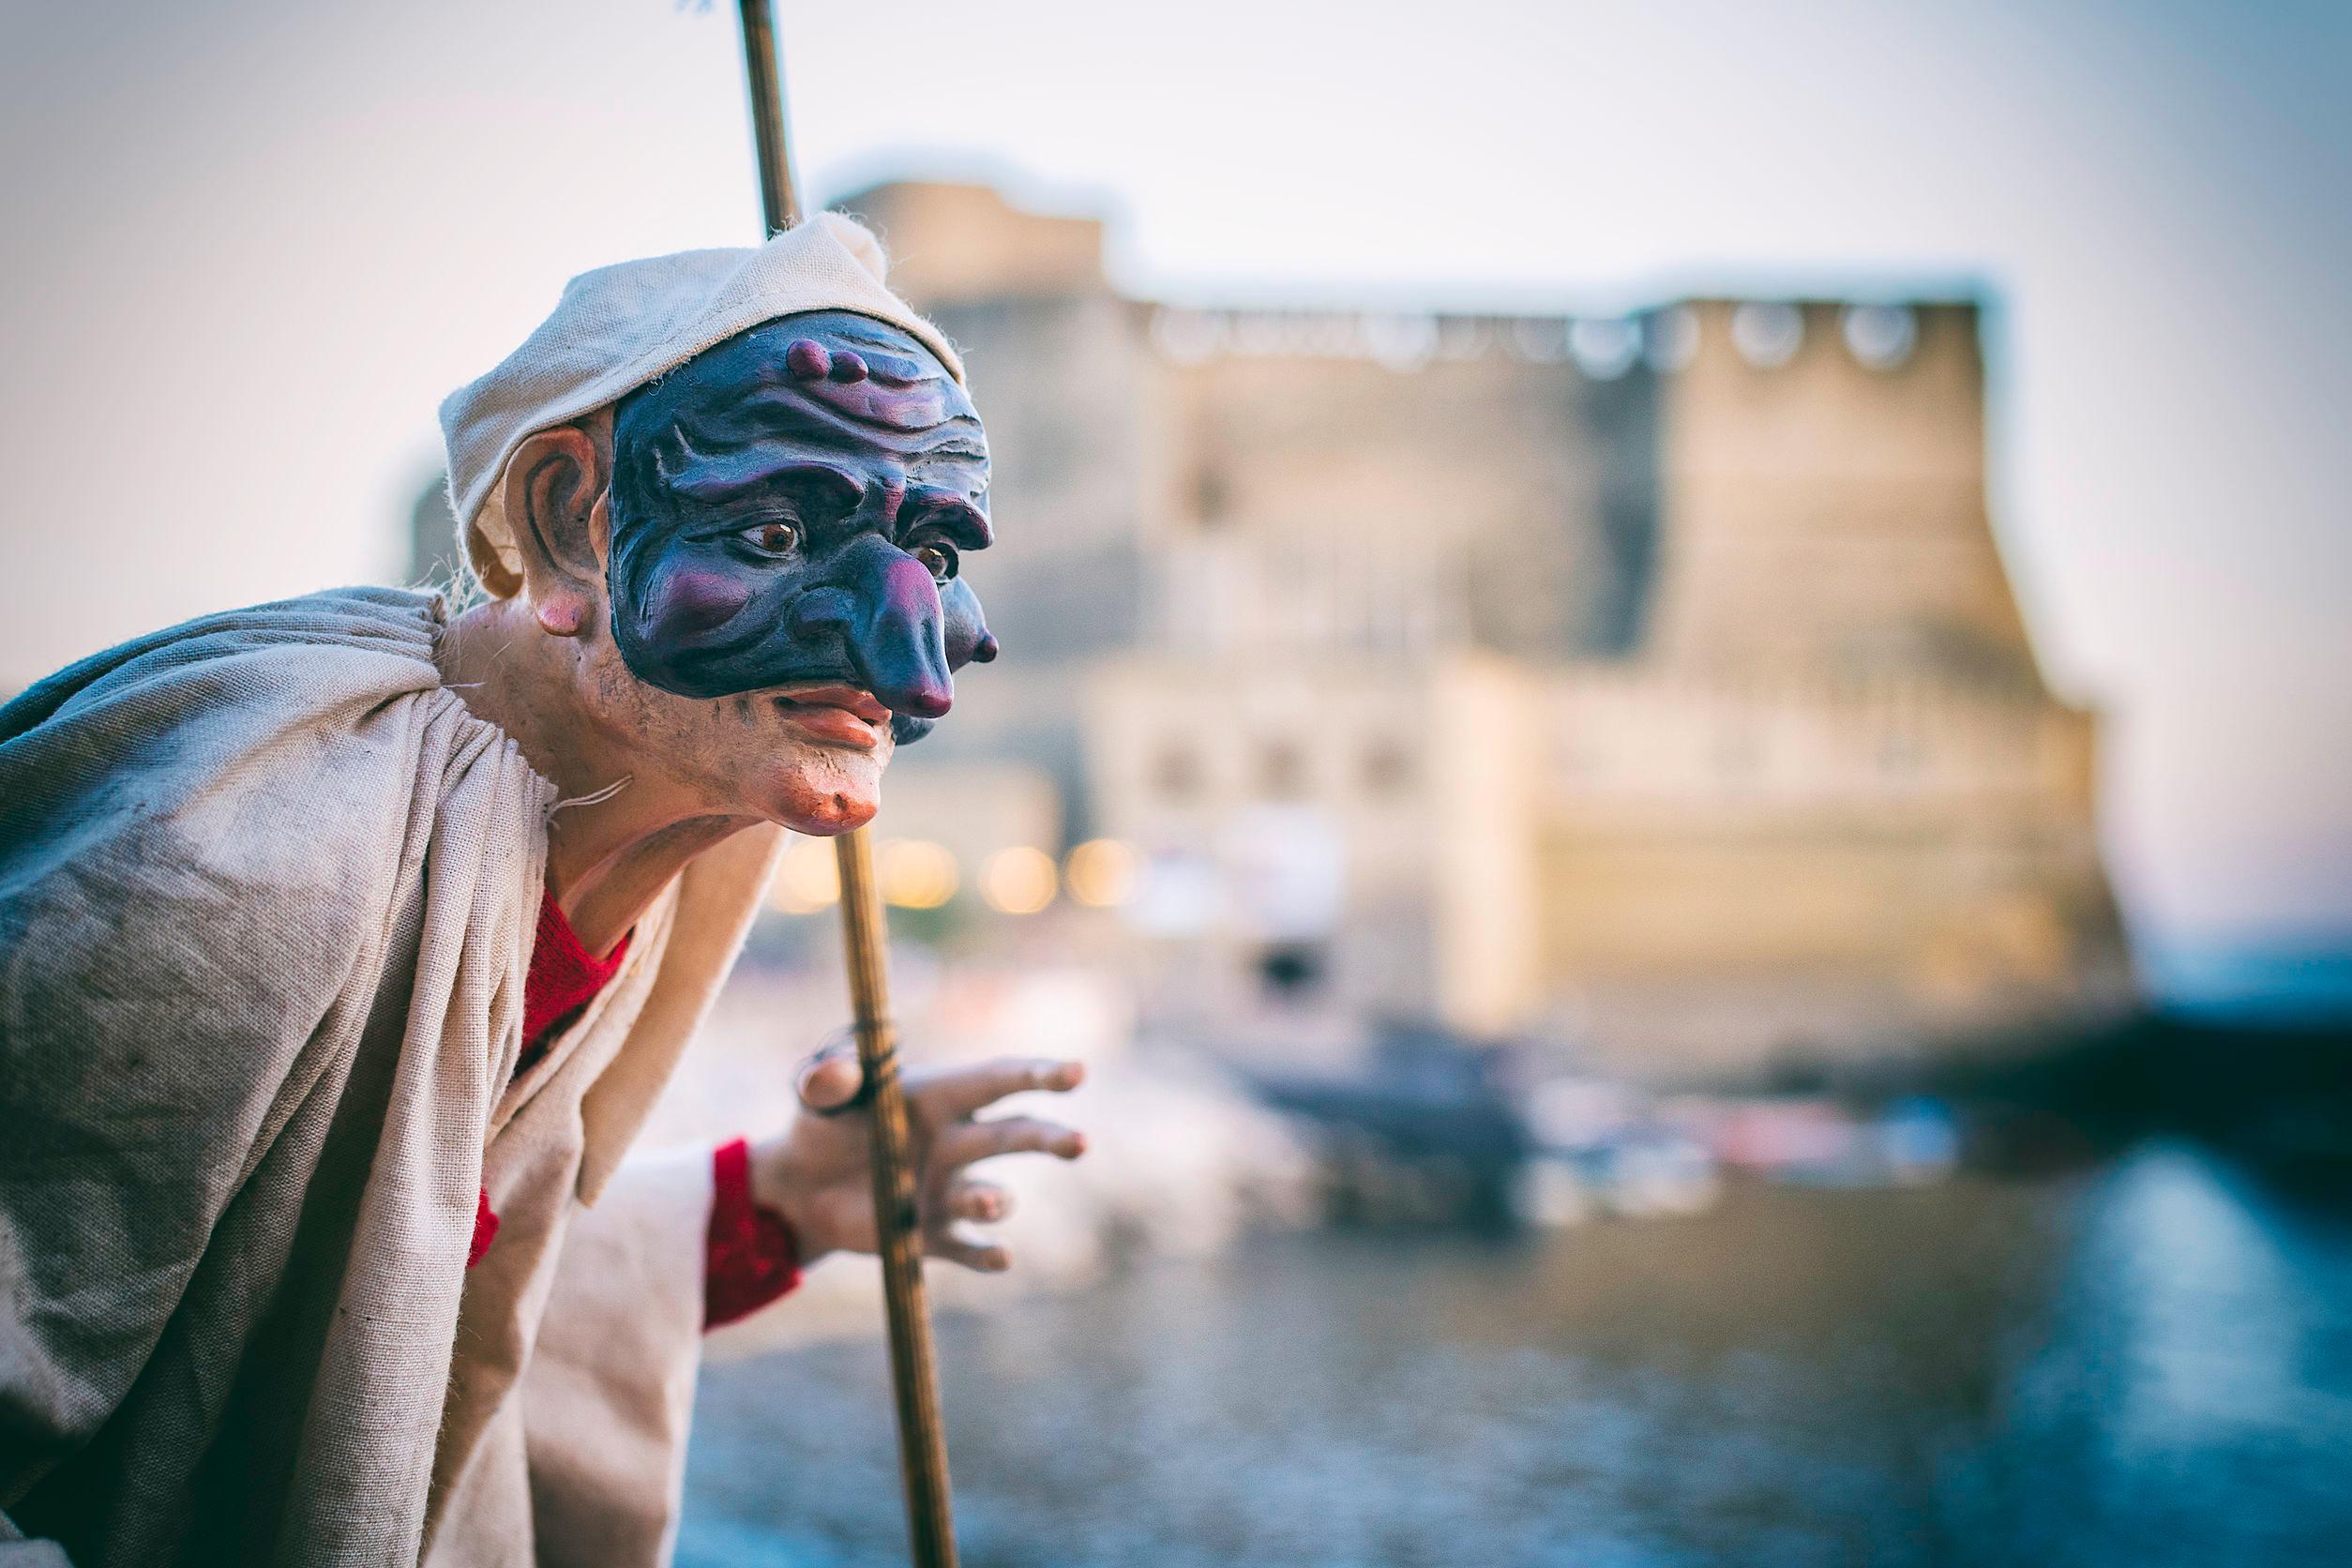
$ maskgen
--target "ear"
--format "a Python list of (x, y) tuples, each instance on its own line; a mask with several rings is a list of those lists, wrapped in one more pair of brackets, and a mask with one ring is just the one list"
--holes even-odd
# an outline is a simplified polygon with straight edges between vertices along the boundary
[(541, 627), (555, 637), (575, 637), (593, 625), (603, 597), (603, 569), (596, 535), (609, 483), (610, 444), (597, 441), (592, 429), (565, 426), (535, 433), (522, 443), (505, 470), (504, 501), (521, 559), (524, 596)]

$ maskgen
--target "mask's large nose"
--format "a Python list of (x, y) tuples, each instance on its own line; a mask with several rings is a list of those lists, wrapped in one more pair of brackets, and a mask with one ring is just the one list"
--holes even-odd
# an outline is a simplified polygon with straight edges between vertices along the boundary
[(793, 608), (792, 632), (800, 639), (828, 631), (841, 640), (864, 686), (895, 713), (931, 720), (946, 714), (953, 702), (953, 686), (944, 642), (942, 609), (935, 581), (923, 565), (875, 535), (862, 535), (844, 547), (827, 586), (805, 593)]

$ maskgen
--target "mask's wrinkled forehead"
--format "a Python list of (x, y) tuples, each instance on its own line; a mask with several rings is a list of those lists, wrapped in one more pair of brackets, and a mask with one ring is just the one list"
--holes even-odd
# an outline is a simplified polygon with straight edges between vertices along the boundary
[(616, 445), (651, 459), (664, 486), (708, 501), (765, 477), (761, 448), (780, 440), (840, 453), (879, 452), (904, 465), (911, 484), (937, 483), (978, 495), (986, 489), (988, 455), (985, 434), (969, 395), (927, 347), (897, 327), (846, 311), (784, 317), (730, 339), (623, 400), (616, 418)]

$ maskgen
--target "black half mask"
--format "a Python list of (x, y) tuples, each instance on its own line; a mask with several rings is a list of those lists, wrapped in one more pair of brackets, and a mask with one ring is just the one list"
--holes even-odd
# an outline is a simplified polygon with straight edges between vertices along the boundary
[(927, 348), (895, 326), (848, 312), (821, 312), (772, 321), (724, 341), (619, 402), (614, 422), (610, 582), (613, 631), (625, 661), (637, 677), (679, 695), (706, 700), (800, 683), (831, 682), (862, 687), (890, 710), (898, 742), (919, 739), (952, 704), (954, 670), (996, 656), (978, 600), (960, 577), (960, 556), (990, 543), (987, 437), (966, 392)]

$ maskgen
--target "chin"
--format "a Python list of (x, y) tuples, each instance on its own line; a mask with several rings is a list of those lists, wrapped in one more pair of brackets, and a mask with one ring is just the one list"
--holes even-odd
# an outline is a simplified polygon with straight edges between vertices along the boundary
[(877, 752), (859, 752), (842, 748), (789, 744), (776, 754), (774, 767), (758, 792), (763, 815), (795, 832), (814, 837), (836, 837), (864, 825), (873, 818), (880, 805), (881, 779), (889, 754), (888, 747)]

